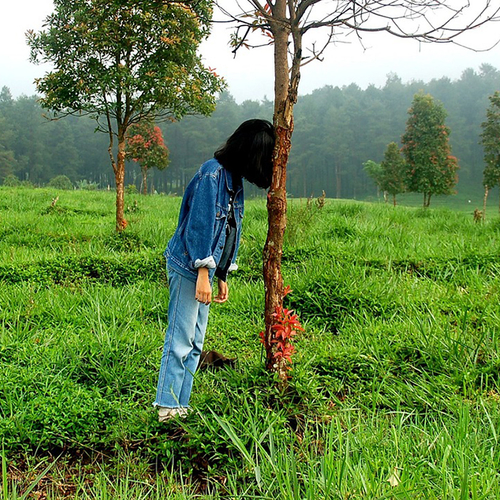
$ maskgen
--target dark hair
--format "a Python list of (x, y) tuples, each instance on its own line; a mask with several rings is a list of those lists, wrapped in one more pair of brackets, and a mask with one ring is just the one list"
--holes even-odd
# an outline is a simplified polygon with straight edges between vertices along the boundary
[(233, 173), (237, 174), (261, 188), (267, 188), (271, 185), (272, 171), (272, 153), (274, 148), (275, 138), (274, 127), (268, 120), (252, 119), (243, 122), (219, 149), (214, 153), (214, 157), (228, 170)]

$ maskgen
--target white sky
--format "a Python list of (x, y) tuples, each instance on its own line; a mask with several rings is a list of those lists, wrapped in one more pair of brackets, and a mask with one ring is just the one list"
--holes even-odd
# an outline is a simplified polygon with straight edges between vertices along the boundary
[[(313, 62), (303, 68), (300, 89), (300, 94), (306, 94), (325, 85), (340, 86), (356, 83), (363, 88), (370, 84), (383, 87), (388, 73), (397, 73), (405, 82), (417, 79), (427, 81), (445, 76), (455, 79), (459, 78), (464, 69), (471, 67), (477, 70), (482, 63), (488, 63), (500, 69), (500, 44), (487, 52), (476, 52), (447, 44), (419, 44), (413, 41), (405, 41), (380, 33), (365, 39), (366, 50), (355, 40), (349, 44), (331, 46), (325, 56), (324, 62)], [(35, 94), (34, 79), (43, 75), (48, 67), (32, 65), (29, 61), (29, 50), (26, 44), (25, 33), (28, 29), (39, 30), (45, 17), (53, 10), (52, 0), (0, 0), (0, 88), (7, 85), (15, 97), (21, 94)], [(250, 50), (241, 47), (235, 59), (228, 44), (231, 31), (225, 24), (216, 24), (209, 40), (203, 44), (202, 51), (206, 65), (216, 69), (217, 73), (225, 78), (229, 85), (228, 89), (238, 102), (248, 99), (259, 100), (265, 97), (272, 99), (273, 89), (272, 49), (268, 47)], [(500, 38), (500, 23), (493, 23), (488, 27), (484, 27), (469, 34), (465, 42), (477, 48), (487, 48)], [(214, 19), (223, 19), (219, 13)]]

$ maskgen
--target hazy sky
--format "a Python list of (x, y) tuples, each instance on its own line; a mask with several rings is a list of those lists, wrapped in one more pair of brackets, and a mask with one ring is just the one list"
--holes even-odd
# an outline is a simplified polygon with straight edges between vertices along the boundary
[[(364, 39), (365, 49), (353, 38), (352, 43), (330, 46), (323, 62), (313, 62), (303, 68), (300, 89), (300, 94), (306, 94), (325, 85), (340, 86), (356, 83), (363, 88), (370, 84), (383, 87), (388, 73), (397, 73), (405, 82), (420, 79), (426, 81), (444, 76), (454, 79), (459, 78), (464, 69), (471, 67), (477, 70), (482, 63), (488, 63), (500, 69), (500, 44), (487, 52), (476, 52), (447, 44), (422, 44), (412, 41), (405, 41), (386, 35), (376, 34)], [(52, 0), (0, 0), (0, 86), (8, 86), (15, 97), (21, 94), (35, 94), (33, 79), (42, 75), (49, 68), (29, 63), (29, 52), (25, 39), (25, 32), (29, 29), (39, 30), (44, 19), (53, 9)], [(217, 73), (225, 78), (229, 86), (229, 90), (238, 102), (248, 99), (259, 100), (265, 97), (272, 99), (273, 89), (272, 49), (268, 47), (250, 50), (242, 48), (234, 59), (228, 44), (231, 31), (225, 24), (216, 24), (209, 40), (203, 44), (202, 51), (206, 65), (216, 69)], [(500, 36), (500, 23), (494, 23), (489, 27), (471, 32), (465, 42), (479, 48), (490, 47)], [(223, 19), (219, 13), (214, 19)]]

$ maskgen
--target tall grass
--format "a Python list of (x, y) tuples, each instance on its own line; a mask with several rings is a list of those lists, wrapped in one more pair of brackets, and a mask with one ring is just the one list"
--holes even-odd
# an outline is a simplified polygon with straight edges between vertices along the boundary
[(162, 252), (176, 226), (179, 198), (131, 196), (126, 202), (129, 227), (121, 236), (114, 233), (114, 194), (105, 192), (66, 192), (0, 188), (0, 439), (2, 443), (2, 497), (23, 499), (36, 492), (50, 498), (327, 498), (495, 499), (500, 497), (498, 437), (500, 426), (500, 308), (499, 219), (490, 216), (484, 224), (474, 224), (471, 214), (439, 208), (427, 210), (327, 199), (325, 206), (291, 199), (283, 260), (284, 279), (294, 289), (286, 304), (297, 310), (307, 331), (297, 340), (297, 352), (288, 390), (281, 394), (262, 366), (262, 350), (257, 336), (263, 325), (262, 247), (265, 239), (267, 219), (263, 200), (247, 202), (239, 270), (230, 279), (230, 302), (212, 307), (206, 347), (239, 359), (235, 368), (197, 373), (193, 398), (193, 411), (186, 420), (159, 425), (152, 404), (167, 317), (168, 292)]

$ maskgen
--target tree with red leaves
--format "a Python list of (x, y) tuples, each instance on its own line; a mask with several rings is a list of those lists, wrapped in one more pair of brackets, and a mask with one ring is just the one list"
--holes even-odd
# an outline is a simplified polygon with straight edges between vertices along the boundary
[(163, 171), (169, 164), (169, 152), (164, 142), (161, 129), (152, 122), (147, 120), (144, 120), (131, 126), (128, 131), (127, 138), (127, 158), (139, 164), (142, 175), (142, 191), (145, 196), (147, 193), (147, 178), (148, 170), (152, 168), (156, 168)]

